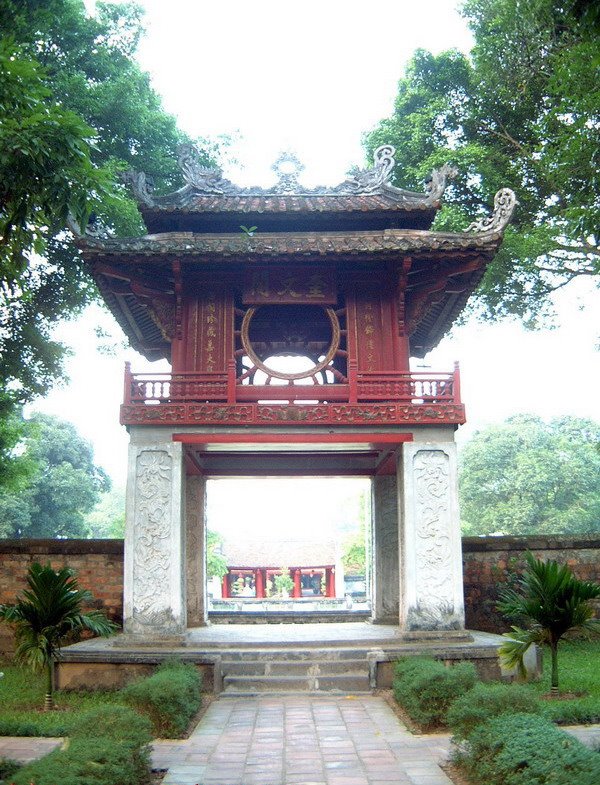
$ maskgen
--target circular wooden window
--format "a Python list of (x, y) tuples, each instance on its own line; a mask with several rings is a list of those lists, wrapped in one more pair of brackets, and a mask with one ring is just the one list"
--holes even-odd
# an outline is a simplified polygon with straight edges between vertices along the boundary
[[(267, 309), (275, 310), (275, 306), (264, 305), (266, 306), (255, 306), (248, 308), (244, 315), (241, 327), (240, 336), (243, 349), (253, 365), (271, 377), (292, 381), (311, 377), (327, 369), (335, 358), (339, 350), (341, 332), (339, 322), (335, 311), (330, 307), (311, 305), (303, 307), (294, 305), (289, 307), (290, 313), (302, 313), (304, 320), (310, 320), (311, 313), (324, 316), (329, 325), (328, 345), (325, 352), (320, 353), (323, 359), (316, 361), (311, 368), (300, 372), (288, 373), (270, 367), (265, 363), (266, 357), (261, 357), (253, 344), (252, 327), (253, 320), (261, 310), (264, 314)], [(296, 354), (306, 356), (305, 352), (297, 352), (283, 349), (280, 354), (291, 355)], [(283, 326), (284, 330), (293, 329), (293, 322), (286, 322)], [(278, 335), (271, 335), (271, 339), (277, 340)], [(278, 306), (276, 311), (280, 311), (283, 306)], [(268, 356), (273, 356), (272, 350)]]

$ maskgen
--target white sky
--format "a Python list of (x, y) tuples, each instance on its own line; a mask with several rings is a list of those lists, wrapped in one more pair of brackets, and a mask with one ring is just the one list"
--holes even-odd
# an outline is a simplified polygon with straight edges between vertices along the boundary
[[(471, 38), (452, 0), (373, 0), (369, 3), (344, 0), (258, 0), (251, 4), (235, 0), (208, 1), (202, 0), (145, 0), (148, 35), (141, 48), (140, 59), (162, 97), (166, 109), (177, 116), (180, 126), (192, 136), (237, 135), (234, 153), (243, 168), (227, 168), (225, 174), (241, 184), (269, 182), (273, 177), (269, 167), (282, 149), (294, 149), (306, 166), (303, 178), (307, 184), (340, 182), (351, 165), (362, 164), (361, 135), (391, 113), (398, 78), (415, 48), (422, 47), (437, 52), (447, 48), (469, 49)], [(458, 438), (485, 424), (500, 421), (514, 412), (532, 411), (544, 417), (571, 414), (597, 418), (600, 371), (595, 345), (600, 334), (596, 291), (582, 283), (567, 288), (559, 298), (561, 326), (552, 332), (528, 333), (515, 323), (486, 326), (471, 324), (454, 330), (425, 361), (435, 370), (451, 370), (453, 359), (460, 359), (463, 372), (463, 396), (470, 421)], [(104, 318), (93, 308), (82, 321), (61, 327), (60, 336), (76, 350), (68, 365), (71, 385), (50, 395), (34, 407), (72, 421), (95, 446), (97, 459), (120, 485), (125, 479), (127, 433), (118, 424), (124, 359), (132, 359), (134, 370), (146, 370), (146, 362), (129, 349), (110, 359), (96, 354), (93, 324)], [(579, 302), (587, 302), (588, 308), (579, 311)]]

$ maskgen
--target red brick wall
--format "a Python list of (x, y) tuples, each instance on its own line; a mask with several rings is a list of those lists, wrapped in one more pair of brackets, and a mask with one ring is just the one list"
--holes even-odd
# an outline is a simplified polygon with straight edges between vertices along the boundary
[[(36, 561), (43, 564), (50, 563), (55, 569), (67, 565), (75, 570), (81, 587), (90, 590), (94, 597), (93, 607), (103, 609), (111, 619), (120, 624), (122, 620), (123, 606), (123, 540), (33, 540), (19, 539), (15, 540), (0, 540), (0, 604), (13, 602), (26, 586), (25, 577), (30, 564)], [(1, 624), (0, 629), (0, 652), (12, 649), (12, 637), (6, 624)]]
[(563, 536), (559, 537), (532, 537), (475, 537), (463, 538), (463, 558), (466, 622), (467, 628), (495, 632), (506, 632), (511, 626), (495, 609), (498, 596), (498, 588), (514, 580), (524, 567), (523, 554), (529, 550), (537, 557), (568, 565), (579, 579), (600, 583), (600, 537), (576, 538)]
[[(600, 583), (600, 538), (575, 539), (571, 537), (475, 537), (463, 539), (463, 552), (466, 622), (467, 628), (496, 632), (507, 631), (508, 625), (495, 610), (499, 585), (506, 584), (523, 568), (523, 554), (529, 549), (537, 556), (568, 564), (579, 578)], [(94, 607), (102, 608), (119, 624), (122, 620), (123, 563), (123, 540), (0, 540), (0, 603), (11, 603), (24, 587), (27, 569), (32, 562), (50, 563), (54, 568), (67, 565), (75, 570), (82, 586), (91, 591), (95, 599)], [(0, 652), (7, 649), (10, 639), (6, 625), (0, 625)]]

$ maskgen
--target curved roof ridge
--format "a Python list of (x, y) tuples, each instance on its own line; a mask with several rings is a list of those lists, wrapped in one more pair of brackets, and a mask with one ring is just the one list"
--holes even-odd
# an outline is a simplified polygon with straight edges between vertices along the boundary
[(148, 209), (175, 209), (188, 206), (198, 199), (210, 197), (256, 197), (261, 198), (278, 196), (302, 198), (319, 197), (356, 197), (383, 196), (407, 209), (422, 207), (437, 207), (449, 180), (456, 176), (457, 170), (446, 163), (438, 170), (434, 170), (427, 182), (424, 192), (417, 192), (399, 188), (391, 184), (390, 180), (395, 164), (395, 148), (390, 145), (382, 145), (375, 150), (373, 167), (362, 169), (355, 167), (343, 182), (334, 186), (317, 186), (310, 188), (300, 184), (298, 177), (304, 167), (294, 153), (282, 153), (272, 167), (278, 176), (277, 182), (269, 187), (251, 186), (245, 187), (237, 185), (224, 177), (221, 169), (217, 167), (208, 167), (200, 163), (193, 145), (184, 145), (179, 148), (178, 164), (186, 184), (177, 191), (161, 197), (154, 194), (152, 181), (145, 173), (132, 171), (125, 173), (124, 180), (129, 183), (138, 202)]

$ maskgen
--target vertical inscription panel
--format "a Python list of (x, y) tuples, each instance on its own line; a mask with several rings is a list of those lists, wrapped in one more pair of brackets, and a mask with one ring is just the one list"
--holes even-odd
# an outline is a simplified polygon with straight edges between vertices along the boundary
[(352, 356), (357, 359), (359, 373), (373, 373), (397, 370), (400, 359), (397, 344), (397, 322), (395, 318), (394, 287), (385, 281), (374, 287), (372, 280), (350, 278), (347, 288), (349, 348)]
[(228, 360), (233, 359), (233, 291), (212, 278), (208, 278), (198, 283), (184, 300), (184, 325), (183, 366), (176, 370), (183, 372), (225, 373)]
[(403, 591), (401, 621), (408, 630), (462, 629), (464, 625), (464, 605), (462, 595), (462, 567), (457, 492), (457, 478), (453, 443), (439, 449), (437, 445), (407, 445), (404, 454), (402, 501), (403, 516), (402, 531)]

